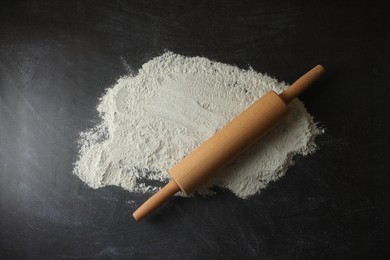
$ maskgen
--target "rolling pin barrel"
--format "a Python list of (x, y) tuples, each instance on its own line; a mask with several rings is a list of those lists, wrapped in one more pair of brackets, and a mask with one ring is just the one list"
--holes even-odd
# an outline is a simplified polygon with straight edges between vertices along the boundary
[(301, 77), (285, 91), (279, 95), (272, 91), (267, 93), (241, 113), (209, 139), (187, 156), (169, 171), (172, 181), (148, 200), (132, 214), (138, 222), (152, 212), (167, 200), (171, 196), (181, 189), (184, 193), (189, 194), (193, 192), (207, 179), (249, 147), (281, 121), (288, 113), (288, 109), (287, 105), (297, 96), (301, 93), (319, 78), (325, 71), (321, 65), (318, 65)]
[(169, 171), (171, 177), (186, 194), (190, 194), (196, 190), (202, 183), (246, 149), (264, 135), (288, 114), (288, 107), (280, 97), (274, 92), (270, 91), (254, 103), (225, 126), (209, 139), (191, 153)]

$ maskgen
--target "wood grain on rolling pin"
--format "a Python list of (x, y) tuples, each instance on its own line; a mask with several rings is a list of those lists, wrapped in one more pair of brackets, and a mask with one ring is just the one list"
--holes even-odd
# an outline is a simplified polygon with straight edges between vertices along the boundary
[(248, 108), (231, 121), (214, 135), (191, 153), (169, 171), (172, 178), (186, 194), (190, 194), (196, 190), (198, 186), (219, 169), (224, 166), (254, 143), (285, 117), (288, 113), (288, 107), (284, 102), (276, 93), (271, 91), (266, 94), (255, 102)]

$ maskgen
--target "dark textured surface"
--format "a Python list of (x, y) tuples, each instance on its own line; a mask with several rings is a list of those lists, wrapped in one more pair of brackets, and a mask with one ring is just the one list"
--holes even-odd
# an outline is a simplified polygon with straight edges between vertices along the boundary
[[(31, 259), (83, 258), (182, 259), (241, 259), (256, 258), (267, 259), (390, 258), (390, 144), (389, 29), (388, 12), (384, 4), (371, 1), (244, 1), (218, 3), (211, 1), (2, 1), (0, 5), (0, 259), (26, 258)], [(220, 191), (212, 198), (175, 198), (144, 222), (136, 223), (131, 216), (132, 211), (149, 195), (132, 194), (115, 187), (92, 190), (71, 173), (77, 150), (76, 140), (79, 132), (94, 125), (98, 119), (95, 107), (105, 88), (115, 83), (116, 79), (127, 73), (123, 61), (127, 62), (131, 70), (137, 71), (143, 63), (160, 54), (167, 50), (190, 56), (204, 56), (214, 60), (260, 71), (291, 83), (297, 77), (318, 63), (324, 64), (329, 70), (328, 76), (301, 97), (309, 111), (327, 130), (318, 140), (320, 150), (312, 156), (296, 158), (296, 163), (280, 181), (272, 184), (261, 194), (246, 200), (237, 199), (228, 191)]]

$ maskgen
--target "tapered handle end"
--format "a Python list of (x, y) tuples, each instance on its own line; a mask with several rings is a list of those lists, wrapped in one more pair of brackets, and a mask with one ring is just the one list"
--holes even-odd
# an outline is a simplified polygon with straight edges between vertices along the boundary
[(177, 185), (175, 181), (172, 180), (163, 188), (158, 192), (155, 194), (139, 207), (133, 214), (133, 216), (136, 221), (140, 221), (151, 213), (159, 207), (164, 203), (177, 192), (180, 190), (179, 186)]
[(279, 95), (282, 100), (287, 104), (289, 104), (294, 98), (298, 96), (303, 92), (316, 81), (325, 73), (325, 68), (321, 65), (317, 65), (312, 69), (301, 77), (295, 82), (287, 89)]

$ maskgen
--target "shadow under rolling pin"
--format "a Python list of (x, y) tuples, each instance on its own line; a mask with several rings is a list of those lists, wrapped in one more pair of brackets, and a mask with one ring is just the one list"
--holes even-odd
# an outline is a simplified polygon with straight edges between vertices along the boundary
[(288, 104), (324, 74), (325, 70), (320, 64), (312, 69), (301, 77), (287, 89), (279, 95), (272, 91), (268, 92), (236, 117), (215, 134), (182, 160), (168, 172), (173, 179), (163, 188), (144, 203), (133, 213), (133, 217), (138, 221), (142, 220), (165, 202), (177, 192), (181, 190), (188, 195), (195, 191), (206, 179), (223, 167), (263, 136), (283, 119), (288, 113)]

